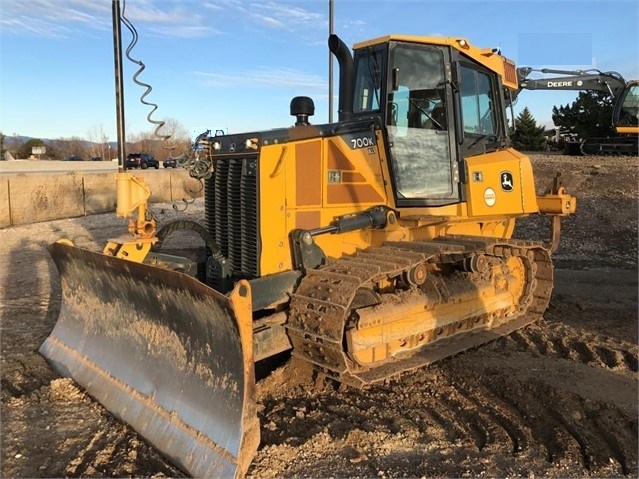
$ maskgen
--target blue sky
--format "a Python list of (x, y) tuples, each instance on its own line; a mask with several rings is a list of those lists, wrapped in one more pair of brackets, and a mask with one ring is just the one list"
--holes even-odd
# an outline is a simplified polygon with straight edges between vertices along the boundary
[[(140, 34), (132, 55), (147, 65), (140, 78), (154, 88), (146, 100), (159, 104), (153, 119), (173, 118), (188, 130), (222, 129), (234, 132), (288, 126), (295, 121), (289, 115), (289, 100), (298, 94), (313, 97), (317, 111), (311, 122), (322, 123), (328, 121), (328, 0), (284, 1), (240, 0), (127, 0), (125, 14)], [(334, 30), (347, 44), (391, 33), (464, 37), (480, 47), (497, 47), (520, 66), (614, 70), (628, 79), (639, 77), (639, 4), (636, 0), (606, 1), (557, 0), (550, 2), (531, 0), (522, 1), (334, 0)], [(111, 17), (112, 0), (0, 0), (0, 131), (9, 136), (14, 134), (42, 138), (90, 137), (90, 132), (102, 131), (111, 142), (116, 139), (114, 62)], [(137, 67), (124, 58), (124, 84), (127, 134), (131, 135), (154, 129), (145, 119), (150, 110), (138, 100), (144, 91), (131, 81)], [(529, 107), (538, 124), (551, 126), (551, 107), (573, 102), (578, 92), (525, 91), (520, 95), (514, 112)], [(130, 43), (130, 33), (122, 26), (123, 49)], [(335, 90), (337, 94), (338, 67), (335, 61)]]

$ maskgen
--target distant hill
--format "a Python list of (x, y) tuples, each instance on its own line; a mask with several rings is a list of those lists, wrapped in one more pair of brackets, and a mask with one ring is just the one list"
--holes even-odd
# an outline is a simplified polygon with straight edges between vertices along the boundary
[[(71, 142), (76, 143), (77, 140), (59, 139), (39, 138), (35, 137), (21, 136), (6, 136), (4, 141), (8, 148), (14, 147), (25, 143), (30, 140), (36, 139), (40, 139), (46, 144), (62, 144), (66, 142), (71, 144)], [(87, 140), (81, 140), (81, 145), (87, 148), (97, 144), (96, 142), (92, 142)], [(107, 145), (112, 148), (117, 148), (117, 141), (112, 142), (107, 142)]]
[[(86, 159), (94, 158), (111, 159), (116, 158), (118, 154), (118, 144), (116, 140), (104, 143), (85, 140), (79, 138), (65, 139), (57, 139), (17, 136), (5, 136), (2, 148), (3, 152), (0, 156), (0, 161), (5, 158), (4, 151), (8, 152), (14, 159), (26, 159), (32, 157), (32, 151), (31, 146), (36, 146), (41, 143), (33, 144), (33, 140), (41, 140), (47, 152), (37, 158), (45, 160), (61, 160), (66, 158), (75, 157)], [(125, 151), (137, 151), (148, 152), (159, 158), (163, 159), (167, 154), (161, 140), (151, 139), (145, 139), (135, 142), (126, 142)]]

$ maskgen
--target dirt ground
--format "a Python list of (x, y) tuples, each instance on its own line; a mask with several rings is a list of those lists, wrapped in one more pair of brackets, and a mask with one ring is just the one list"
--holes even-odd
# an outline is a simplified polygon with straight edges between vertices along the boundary
[[(261, 372), (257, 390), (261, 435), (259, 450), (247, 473), (252, 478), (309, 477), (638, 477), (638, 336), (637, 271), (638, 167), (636, 158), (532, 155), (539, 194), (551, 184), (552, 175), (560, 170), (568, 191), (579, 198), (577, 214), (563, 221), (562, 245), (554, 255), (556, 282), (551, 302), (543, 320), (489, 344), (364, 390), (298, 380), (296, 365), (282, 357), (280, 366), (268, 376)], [(44, 246), (61, 237), (72, 238), (78, 246), (96, 248), (125, 227), (124, 221), (109, 214), (0, 230), (1, 462), (1, 477), (179, 477), (184, 476), (131, 429), (117, 420), (69, 380), (57, 376), (37, 351), (53, 327), (60, 308), (59, 279)], [(152, 206), (160, 222), (180, 217), (201, 218), (204, 206), (200, 199), (180, 213), (169, 205)], [(549, 223), (532, 216), (521, 221), (516, 230), (516, 237), (538, 239), (548, 236)]]

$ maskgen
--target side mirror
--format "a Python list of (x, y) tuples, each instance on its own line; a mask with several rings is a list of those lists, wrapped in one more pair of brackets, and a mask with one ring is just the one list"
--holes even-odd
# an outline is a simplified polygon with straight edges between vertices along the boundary
[(396, 67), (392, 69), (391, 77), (392, 87), (392, 91), (397, 91), (399, 88), (399, 69), (400, 68)]
[(393, 102), (390, 103), (391, 106), (390, 111), (390, 121), (391, 121), (390, 125), (393, 126), (397, 126), (398, 118), (398, 107), (397, 103)]

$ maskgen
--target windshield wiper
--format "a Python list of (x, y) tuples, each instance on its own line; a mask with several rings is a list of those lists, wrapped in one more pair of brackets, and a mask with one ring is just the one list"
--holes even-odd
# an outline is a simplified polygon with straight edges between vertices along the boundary
[(473, 147), (478, 143), (483, 140), (488, 140), (486, 139), (492, 138), (494, 142), (497, 142), (498, 140), (497, 136), (494, 134), (483, 134), (471, 142), (471, 144), (466, 148), (470, 148), (469, 149)]
[(412, 104), (422, 113), (436, 126), (439, 131), (443, 131), (446, 129), (436, 120), (421, 106), (413, 99), (409, 97), (408, 99), (411, 104)]

